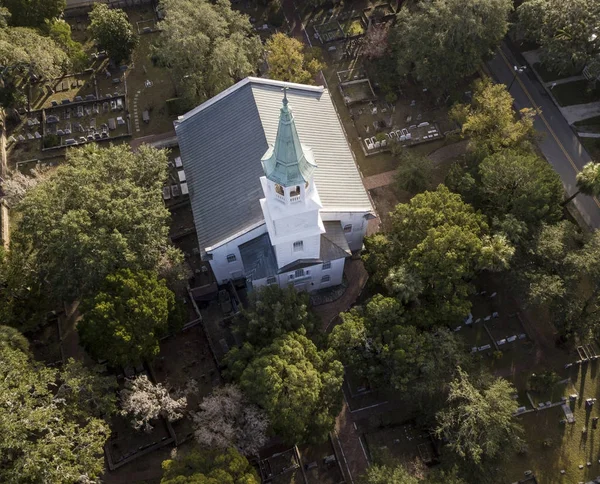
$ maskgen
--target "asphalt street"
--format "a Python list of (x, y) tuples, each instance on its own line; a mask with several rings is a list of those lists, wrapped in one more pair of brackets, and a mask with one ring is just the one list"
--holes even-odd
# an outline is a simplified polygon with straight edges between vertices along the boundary
[[(538, 145), (546, 158), (560, 176), (567, 193), (572, 195), (576, 190), (576, 175), (591, 158), (580, 142), (543, 86), (529, 69), (517, 74), (513, 66), (521, 66), (526, 64), (520, 53), (513, 53), (504, 42), (497, 54), (487, 65), (494, 79), (510, 87), (510, 93), (514, 99), (514, 104), (517, 109), (529, 107), (541, 109), (541, 114), (536, 116), (534, 125), (539, 134)], [(595, 229), (600, 227), (600, 205), (595, 198), (580, 194), (575, 198), (574, 202), (582, 216), (589, 226)]]

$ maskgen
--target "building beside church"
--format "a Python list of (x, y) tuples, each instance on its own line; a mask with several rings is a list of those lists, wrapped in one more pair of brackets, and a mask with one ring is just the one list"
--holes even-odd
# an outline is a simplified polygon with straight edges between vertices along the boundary
[(328, 90), (323, 88), (258, 78), (247, 78), (177, 119), (175, 127), (186, 176), (201, 256), (208, 261), (219, 284), (244, 278), (251, 287), (275, 284), (283, 287), (291, 283), (300, 290), (310, 291), (341, 284), (346, 257), (361, 248), (369, 219), (373, 218), (373, 209)]

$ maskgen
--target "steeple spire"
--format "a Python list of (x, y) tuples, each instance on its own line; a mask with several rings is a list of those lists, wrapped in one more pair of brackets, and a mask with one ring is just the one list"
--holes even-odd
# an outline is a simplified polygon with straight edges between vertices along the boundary
[(303, 184), (311, 179), (314, 171), (317, 167), (311, 149), (301, 144), (298, 135), (292, 111), (287, 96), (287, 87), (283, 87), (284, 95), (280, 112), (278, 129), (275, 144), (269, 148), (261, 160), (266, 177), (270, 180), (285, 187)]

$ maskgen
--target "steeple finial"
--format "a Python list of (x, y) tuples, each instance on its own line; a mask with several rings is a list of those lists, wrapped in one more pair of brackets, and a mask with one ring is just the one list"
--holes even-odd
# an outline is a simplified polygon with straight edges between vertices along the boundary
[(286, 86), (285, 85), (282, 89), (284, 94), (283, 102), (283, 106), (286, 107), (287, 107), (288, 103), (287, 94), (287, 90), (290, 88)]

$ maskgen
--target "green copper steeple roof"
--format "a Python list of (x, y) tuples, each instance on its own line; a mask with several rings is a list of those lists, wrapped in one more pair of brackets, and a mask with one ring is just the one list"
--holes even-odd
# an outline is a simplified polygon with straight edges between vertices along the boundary
[(274, 146), (269, 148), (261, 160), (266, 177), (270, 180), (283, 186), (292, 186), (302, 184), (310, 180), (314, 171), (317, 167), (311, 149), (301, 144), (299, 138), (291, 109), (288, 105), (286, 89), (284, 89), (283, 105), (281, 109), (277, 134)]

